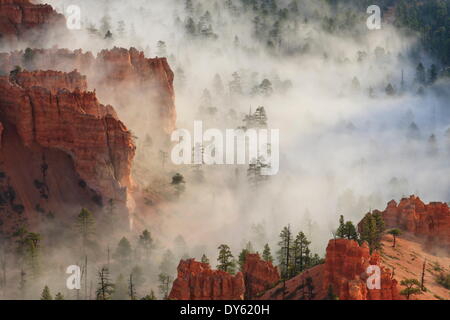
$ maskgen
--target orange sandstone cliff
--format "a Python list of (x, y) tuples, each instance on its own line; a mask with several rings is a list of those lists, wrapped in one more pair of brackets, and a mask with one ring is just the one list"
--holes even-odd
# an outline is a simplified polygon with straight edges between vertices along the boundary
[(0, 41), (15, 41), (22, 39), (26, 36), (36, 40), (41, 37), (42, 33), (46, 28), (53, 27), (58, 30), (62, 31), (65, 27), (65, 19), (63, 15), (57, 13), (50, 5), (42, 4), (36, 4), (32, 3), (28, 0), (0, 0)]
[(440, 202), (432, 202), (428, 204), (423, 203), (419, 197), (413, 195), (408, 198), (402, 198), (398, 204), (393, 200), (389, 202), (385, 210), (381, 212), (387, 228), (399, 228), (405, 231), (425, 239), (428, 245), (450, 249), (450, 210), (448, 204)]
[(15, 214), (26, 214), (18, 219), (9, 219), (18, 222), (24, 219), (32, 223), (40, 213), (64, 214), (68, 211), (78, 211), (82, 205), (88, 208), (100, 206), (111, 198), (124, 207), (127, 200), (127, 190), (131, 185), (130, 171), (135, 149), (130, 132), (117, 117), (112, 107), (103, 105), (98, 101), (94, 92), (86, 91), (87, 86), (86, 79), (77, 72), (66, 73), (53, 71), (38, 71), (34, 72), (14, 72), (9, 76), (0, 76), (0, 121), (1, 125), (0, 166), (0, 187), (4, 192), (0, 204), (0, 211), (4, 212), (3, 219)]
[(173, 285), (169, 298), (175, 300), (241, 300), (244, 298), (245, 288), (243, 275), (239, 272), (234, 276), (219, 270), (212, 270), (208, 264), (198, 262), (193, 259), (180, 261), (178, 268), (178, 276)]
[[(335, 295), (341, 300), (394, 300), (401, 299), (397, 282), (392, 276), (391, 270), (383, 266), (377, 253), (370, 255), (369, 250), (366, 244), (360, 246), (356, 241), (344, 239), (329, 240), (326, 252), (325, 263), (314, 267), (291, 279), (286, 282), (285, 287), (282, 282), (276, 287), (264, 293), (259, 299), (273, 299), (277, 300), (282, 299), (309, 299), (309, 295), (305, 294), (307, 278), (310, 278), (313, 288), (313, 300), (319, 300), (326, 299), (330, 288)], [(379, 266), (381, 273), (381, 284), (380, 289), (368, 289), (367, 280), (370, 275), (367, 273), (367, 269), (370, 265)]]
[[(331, 286), (335, 294), (342, 300), (396, 300), (400, 299), (399, 291), (397, 286), (397, 282), (392, 276), (392, 271), (380, 264), (380, 257), (378, 253), (370, 255), (368, 246), (365, 242), (360, 246), (355, 240), (337, 239), (335, 240), (330, 240), (326, 252), (326, 256), (324, 268), (324, 272), (323, 291), (327, 290)], [(367, 278), (371, 275), (367, 274), (367, 269), (370, 265), (379, 266), (381, 273), (381, 289), (368, 289)]]
[(143, 53), (134, 48), (126, 49), (116, 47), (110, 50), (103, 50), (95, 56), (90, 52), (79, 50), (72, 51), (67, 49), (31, 49), (26, 52), (22, 51), (15, 51), (11, 53), (0, 53), (0, 73), (7, 74), (17, 65), (28, 70), (45, 70), (49, 69), (69, 72), (75, 69), (86, 76), (91, 89), (95, 89), (99, 98), (106, 103), (115, 105), (121, 118), (132, 126), (137, 118), (141, 123), (146, 122), (142, 127), (132, 127), (133, 131), (140, 132), (145, 131), (148, 127), (152, 128), (151, 136), (166, 136), (174, 130), (176, 120), (175, 97), (173, 85), (174, 75), (165, 58), (146, 58)]
[(234, 276), (219, 270), (212, 270), (209, 264), (197, 262), (193, 259), (185, 260), (180, 261), (178, 268), (178, 276), (174, 283), (170, 294), (169, 299), (184, 300), (234, 300), (251, 299), (274, 286), (280, 279), (278, 269), (269, 262), (263, 261), (258, 254), (248, 254), (243, 268), (243, 272), (239, 272)]
[(280, 276), (277, 267), (273, 266), (271, 262), (264, 261), (260, 258), (259, 254), (248, 254), (245, 261), (243, 272), (246, 290), (246, 299), (251, 299), (258, 296), (261, 293), (269, 289), (274, 285), (280, 280)]

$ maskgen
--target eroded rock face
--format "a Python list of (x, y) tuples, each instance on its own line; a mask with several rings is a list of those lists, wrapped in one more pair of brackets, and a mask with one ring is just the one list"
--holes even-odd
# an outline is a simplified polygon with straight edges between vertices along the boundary
[[(146, 58), (143, 53), (133, 48), (127, 49), (115, 48), (110, 50), (102, 50), (96, 57), (91, 53), (78, 50), (73, 51), (65, 49), (34, 49), (27, 52), (21, 51), (16, 51), (9, 54), (0, 54), (0, 72), (7, 74), (18, 65), (28, 70), (58, 70), (69, 72), (75, 69), (86, 75), (90, 88), (96, 90), (97, 95), (101, 100), (117, 107), (123, 121), (133, 123), (137, 116), (146, 126), (153, 128), (152, 137), (159, 131), (163, 135), (169, 135), (175, 128), (176, 119), (175, 98), (173, 84), (174, 75), (167, 62), (166, 58)], [(143, 128), (131, 128), (135, 131), (141, 132)]]
[[(130, 133), (122, 122), (117, 117), (112, 107), (100, 104), (94, 92), (84, 91), (87, 86), (85, 78), (76, 72), (66, 73), (51, 71), (39, 71), (35, 72), (24, 72), (0, 77), (0, 122), (4, 125), (2, 145), (8, 145), (8, 149), (1, 148), (7, 174), (10, 178), (9, 184), (14, 187), (26, 211), (33, 212), (41, 201), (34, 195), (45, 192), (47, 202), (51, 202), (55, 199), (76, 203), (79, 198), (60, 193), (65, 192), (77, 195), (84, 192), (78, 189), (90, 189), (97, 195), (96, 202), (112, 199), (124, 204), (127, 199), (127, 190), (132, 184), (130, 176), (131, 164), (135, 151), (135, 147)], [(54, 188), (48, 192), (45, 180), (54, 178)], [(20, 165), (17, 161), (29, 161), (28, 165), (19, 170)], [(51, 174), (41, 174), (43, 164)], [(83, 201), (77, 204), (78, 211)]]
[[(368, 245), (365, 243), (360, 246), (356, 241), (344, 239), (338, 239), (334, 240), (330, 240), (327, 248), (324, 269), (323, 291), (326, 292), (331, 284), (335, 294), (342, 300), (395, 300), (400, 299), (396, 280), (392, 278), (392, 274), (390, 270), (380, 265), (380, 256), (376, 253), (370, 255)], [(367, 278), (370, 276), (366, 273), (368, 265), (375, 265), (381, 268), (381, 289), (369, 289), (367, 285)]]
[(386, 208), (382, 213), (383, 218), (387, 228), (399, 228), (403, 230), (425, 238), (427, 239), (430, 245), (440, 246), (446, 248), (450, 248), (450, 211), (447, 203), (436, 202), (432, 202), (428, 204), (423, 203), (419, 198), (413, 195), (408, 198), (403, 198), (398, 204), (393, 200), (389, 202)]
[(174, 283), (168, 299), (181, 300), (243, 300), (245, 291), (244, 280), (242, 273), (238, 273), (234, 276), (219, 270), (212, 270), (208, 264), (195, 261), (195, 259), (181, 260), (178, 269), (178, 276)]
[(56, 13), (50, 5), (42, 4), (36, 4), (32, 3), (28, 0), (0, 0), (0, 28), (1, 40), (12, 41), (16, 41), (25, 37), (26, 36), (36, 36), (46, 28), (53, 27), (60, 30), (65, 28), (65, 18), (63, 15)]
[(270, 262), (265, 261), (260, 258), (259, 254), (248, 254), (244, 266), (243, 271), (244, 279), (246, 290), (246, 299), (251, 299), (256, 297), (260, 294), (272, 287), (280, 280), (280, 276), (277, 268)]

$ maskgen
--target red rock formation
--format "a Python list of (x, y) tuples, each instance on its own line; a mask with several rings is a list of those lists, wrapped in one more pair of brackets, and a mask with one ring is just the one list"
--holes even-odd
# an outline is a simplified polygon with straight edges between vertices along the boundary
[(180, 261), (178, 268), (178, 276), (173, 285), (169, 298), (175, 300), (242, 300), (244, 297), (245, 287), (242, 273), (238, 273), (234, 276), (219, 270), (211, 270), (209, 264), (198, 262), (193, 259)]
[(4, 39), (14, 40), (21, 39), (32, 31), (35, 35), (43, 31), (43, 28), (54, 26), (58, 27), (60, 29), (65, 28), (65, 18), (63, 15), (56, 13), (50, 5), (42, 4), (34, 4), (27, 0), (0, 0), (0, 34)]
[[(400, 299), (396, 280), (392, 279), (392, 275), (390, 270), (380, 265), (380, 259), (377, 253), (370, 255), (368, 245), (365, 243), (360, 247), (356, 241), (343, 239), (330, 240), (327, 248), (324, 271), (323, 291), (328, 290), (330, 284), (335, 294), (342, 300), (393, 300)], [(366, 272), (368, 265), (375, 265), (380, 267), (381, 273), (381, 289), (368, 289), (366, 281), (369, 275)]]
[[(49, 169), (54, 170), (53, 175), (60, 175), (59, 181), (55, 181), (53, 192), (57, 195), (64, 190), (77, 195), (80, 191), (65, 187), (64, 183), (67, 177), (72, 177), (66, 183), (77, 187), (80, 180), (104, 199), (115, 199), (122, 203), (126, 202), (127, 188), (131, 186), (130, 169), (135, 149), (130, 133), (122, 122), (118, 120), (111, 106), (104, 106), (98, 102), (95, 93), (83, 91), (87, 86), (85, 79), (78, 72), (66, 73), (50, 71), (39, 71), (35, 72), (20, 72), (9, 77), (5, 76), (0, 77), (0, 121), (5, 127), (3, 134), (2, 145), (8, 144), (8, 150), (2, 149), (0, 157), (7, 168), (6, 172), (10, 177), (27, 210), (32, 212), (38, 204), (35, 195), (38, 191), (29, 187), (38, 176), (40, 163), (32, 163), (33, 158), (39, 159), (48, 153), (47, 165)], [(29, 157), (28, 166), (36, 165), (38, 169), (22, 168), (23, 173), (17, 168), (22, 167), (16, 157)], [(70, 159), (72, 164), (63, 165)], [(58, 197), (62, 200), (68, 195)]]
[(124, 120), (137, 118), (141, 119), (149, 118), (145, 126), (153, 128), (152, 137), (157, 132), (166, 135), (170, 133), (175, 129), (176, 115), (173, 81), (174, 75), (167, 62), (166, 58), (158, 58), (150, 59), (145, 57), (143, 53), (133, 48), (128, 49), (118, 48), (110, 50), (103, 50), (95, 57), (89, 52), (84, 53), (80, 50), (71, 51), (66, 49), (34, 49), (29, 52), (26, 60), (23, 51), (16, 51), (9, 54), (0, 54), (0, 73), (9, 73), (17, 64), (28, 70), (59, 70), (68, 72), (76, 69), (87, 76), (90, 87), (95, 89), (100, 99), (117, 107), (124, 110), (120, 117)]
[(413, 195), (408, 198), (403, 198), (398, 205), (394, 200), (390, 201), (382, 214), (384, 220), (387, 228), (399, 228), (405, 231), (413, 233), (414, 235), (423, 237), (427, 239), (430, 245), (432, 244), (446, 248), (450, 248), (450, 211), (449, 207), (446, 203), (436, 202), (432, 202), (428, 204), (424, 204), (419, 198)]
[(280, 276), (277, 268), (273, 266), (271, 262), (266, 262), (260, 258), (259, 254), (248, 254), (244, 265), (243, 272), (246, 290), (246, 299), (251, 299), (257, 297), (258, 294), (262, 293), (272, 287), (280, 280)]

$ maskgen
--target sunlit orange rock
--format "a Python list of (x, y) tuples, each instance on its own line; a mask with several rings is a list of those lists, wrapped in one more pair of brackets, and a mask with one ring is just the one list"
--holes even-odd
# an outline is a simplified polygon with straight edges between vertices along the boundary
[[(46, 181), (48, 185), (52, 184), (43, 205), (56, 208), (60, 211), (65, 210), (53, 202), (72, 204), (76, 211), (94, 195), (97, 203), (111, 199), (123, 204), (127, 202), (127, 190), (132, 184), (130, 176), (131, 164), (135, 151), (131, 133), (117, 117), (112, 107), (103, 105), (98, 101), (94, 92), (85, 91), (87, 86), (85, 77), (76, 72), (66, 73), (52, 71), (18, 72), (20, 73), (0, 77), (0, 121), (3, 125), (2, 146), (8, 145), (0, 154), (2, 168), (9, 177), (11, 186), (15, 188), (17, 198), (25, 208), (27, 214), (33, 213), (42, 200), (39, 196), (39, 185)], [(46, 176), (42, 177), (42, 165), (44, 161), (48, 169)]]
[(270, 262), (265, 261), (260, 258), (259, 254), (248, 254), (244, 266), (243, 271), (244, 279), (246, 290), (246, 298), (251, 299), (262, 293), (272, 287), (280, 280), (280, 276), (277, 268)]
[[(331, 286), (335, 294), (342, 300), (391, 300), (400, 299), (397, 287), (397, 281), (393, 278), (390, 270), (380, 265), (380, 259), (378, 253), (370, 254), (368, 246), (365, 242), (360, 246), (356, 241), (344, 239), (337, 239), (335, 240), (330, 240), (327, 247), (324, 270), (323, 290), (326, 291)], [(371, 264), (380, 267), (381, 273), (381, 289), (369, 289), (367, 283), (367, 278), (371, 275), (367, 274), (367, 269)]]
[[(122, 110), (122, 118), (126, 120), (128, 116), (131, 120), (138, 116), (143, 122), (147, 117), (147, 127), (154, 128), (153, 133), (159, 132), (163, 135), (169, 135), (175, 128), (176, 118), (175, 97), (173, 85), (174, 75), (165, 58), (146, 58), (143, 53), (133, 48), (128, 49), (116, 48), (100, 51), (96, 57), (90, 52), (85, 52), (81, 50), (55, 49), (34, 49), (29, 52), (26, 59), (24, 50), (0, 54), (0, 73), (7, 74), (17, 66), (30, 70), (55, 70), (69, 72), (79, 70), (81, 74), (86, 75), (91, 90), (95, 89), (98, 97), (106, 103), (112, 104), (118, 109)], [(138, 106), (134, 111), (131, 106)]]
[(432, 202), (428, 204), (423, 203), (419, 197), (413, 195), (408, 198), (403, 198), (398, 204), (393, 200), (389, 202), (385, 210), (381, 212), (387, 228), (398, 228), (413, 233), (414, 235), (424, 237), (428, 241), (430, 245), (434, 245), (446, 248), (450, 248), (450, 212), (448, 204), (440, 202)]
[(52, 6), (45, 4), (35, 4), (27, 0), (0, 0), (0, 33), (2, 40), (9, 40), (16, 41), (27, 35), (34, 36), (39, 36), (39, 32), (42, 32), (44, 28), (53, 27), (60, 30), (65, 28), (65, 17), (53, 10)]
[(169, 299), (176, 300), (241, 300), (244, 298), (245, 288), (243, 275), (240, 272), (233, 276), (223, 271), (217, 270), (212, 270), (208, 264), (195, 261), (195, 259), (189, 259), (187, 260), (181, 260), (178, 269), (178, 275), (173, 284)]

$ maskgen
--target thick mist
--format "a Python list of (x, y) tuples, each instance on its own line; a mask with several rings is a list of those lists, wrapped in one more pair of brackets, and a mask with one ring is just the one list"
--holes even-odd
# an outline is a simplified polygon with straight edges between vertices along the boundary
[[(340, 214), (357, 223), (371, 209), (384, 209), (388, 201), (415, 193), (424, 201), (450, 201), (450, 135), (449, 82), (442, 79), (424, 88), (415, 81), (417, 63), (422, 62), (427, 70), (435, 61), (421, 52), (416, 38), (383, 22), (381, 30), (367, 30), (366, 13), (361, 11), (353, 27), (345, 28), (345, 18), (341, 30), (331, 33), (325, 31), (320, 17), (339, 15), (320, 1), (299, 1), (299, 17), (278, 30), (285, 40), (282, 45), (267, 45), (254, 36), (255, 17), (250, 11), (238, 10), (238, 1), (234, 1), (237, 10), (227, 9), (222, 1), (206, 1), (194, 0), (192, 10), (185, 8), (185, 1), (167, 0), (101, 1), (45, 0), (62, 14), (69, 5), (79, 5), (81, 9), (82, 30), (72, 30), (70, 39), (58, 39), (57, 46), (96, 52), (105, 48), (132, 46), (144, 51), (147, 57), (167, 56), (175, 75), (177, 127), (192, 130), (194, 120), (203, 120), (204, 128), (232, 129), (243, 125), (243, 116), (263, 105), (268, 115), (268, 128), (280, 129), (280, 169), (278, 174), (263, 181), (256, 187), (250, 183), (247, 174), (248, 165), (176, 166), (168, 162), (163, 165), (157, 150), (145, 145), (145, 138), (149, 126), (144, 117), (128, 116), (126, 107), (118, 110), (119, 116), (137, 137), (137, 153), (134, 163), (134, 178), (141, 190), (161, 194), (174, 188), (170, 184), (174, 173), (182, 173), (185, 181), (183, 191), (163, 204), (157, 211), (137, 206), (134, 213), (145, 220), (134, 223), (135, 229), (130, 234), (131, 240), (146, 227), (152, 234), (157, 244), (145, 286), (155, 288), (159, 266), (168, 248), (174, 255), (170, 273), (174, 275), (177, 262), (181, 257), (195, 257), (198, 261), (204, 252), (215, 267), (218, 245), (228, 243), (236, 257), (249, 240), (260, 253), (265, 243), (269, 243), (275, 255), (280, 230), (289, 223), (295, 232), (302, 230), (311, 239), (313, 252), (322, 256), (326, 245), (337, 225)], [(191, 36), (185, 32), (189, 17), (193, 18), (197, 28), (210, 28), (204, 37)], [(133, 112), (140, 112), (137, 99), (129, 104)], [(271, 89), (260, 86), (264, 79), (270, 80)], [(386, 89), (390, 83), (396, 94), (388, 94)], [(289, 5), (290, 1), (278, 1), (280, 7)], [(109, 29), (113, 37), (101, 39)], [(208, 10), (211, 18), (201, 18)], [(269, 17), (266, 22), (269, 26), (274, 23)], [(110, 239), (113, 247), (119, 240)], [(203, 27), (196, 24), (207, 19)], [(241, 94), (235, 87), (239, 83)]]

